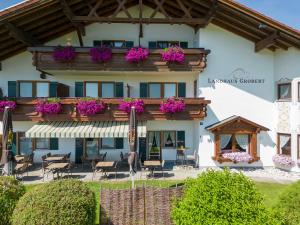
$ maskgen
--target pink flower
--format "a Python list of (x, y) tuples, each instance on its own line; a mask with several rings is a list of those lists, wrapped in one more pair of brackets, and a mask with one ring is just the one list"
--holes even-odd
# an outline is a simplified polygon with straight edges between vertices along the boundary
[(183, 49), (177, 46), (170, 47), (165, 49), (161, 53), (162, 61), (166, 62), (170, 62), (171, 63), (173, 62), (182, 63), (180, 64), (184, 63), (185, 57)]
[(96, 63), (101, 62), (105, 63), (109, 61), (112, 57), (112, 52), (110, 48), (106, 47), (95, 47), (90, 49), (90, 54), (92, 61)]
[(275, 165), (279, 165), (283, 166), (292, 167), (296, 164), (295, 163), (290, 156), (286, 155), (275, 154), (277, 155), (273, 156), (273, 158), (272, 158)]
[(163, 101), (160, 105), (160, 111), (165, 112), (163, 113), (168, 113), (173, 114), (178, 112), (182, 112), (185, 108), (185, 104), (183, 99), (180, 99), (172, 97), (170, 98), (168, 98), (164, 103)]
[(120, 110), (125, 112), (129, 114), (131, 110), (131, 107), (134, 106), (137, 114), (140, 114), (144, 112), (144, 101), (141, 99), (134, 99), (129, 98), (121, 100), (120, 104), (118, 108)]
[(11, 108), (13, 111), (16, 107), (16, 102), (7, 100), (1, 100), (0, 103), (0, 112), (4, 112), (5, 107), (7, 107), (7, 106)]
[(66, 62), (67, 62), (71, 61), (75, 59), (76, 55), (75, 49), (71, 46), (61, 47), (63, 46), (60, 46), (56, 47), (53, 53), (53, 57), (55, 61)]
[(222, 154), (222, 156), (223, 158), (232, 160), (234, 162), (249, 162), (254, 159), (253, 158), (252, 156), (245, 152), (232, 152), (230, 153), (226, 153)]
[(106, 104), (100, 101), (101, 102), (97, 102), (97, 100), (81, 100), (77, 103), (76, 108), (77, 110), (80, 114), (85, 115), (94, 115), (103, 111), (106, 109)]
[(51, 99), (43, 101), (44, 100), (39, 100), (35, 107), (35, 111), (39, 113), (46, 114), (57, 114), (61, 112), (62, 108), (60, 103), (58, 101), (60, 100), (49, 100)]
[(139, 47), (137, 48), (132, 48), (126, 53), (125, 57), (126, 61), (130, 62), (131, 63), (138, 63), (147, 59), (149, 55), (149, 50), (146, 48)]

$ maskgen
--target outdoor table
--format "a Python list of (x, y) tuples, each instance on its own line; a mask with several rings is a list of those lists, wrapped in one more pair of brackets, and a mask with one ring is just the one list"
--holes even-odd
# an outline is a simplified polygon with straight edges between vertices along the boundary
[(61, 161), (65, 159), (65, 156), (50, 156), (45, 159), (45, 160), (49, 162), (57, 162)]
[(14, 157), (16, 162), (18, 163), (22, 162), (25, 158), (25, 156), (23, 155), (17, 155)]
[(114, 161), (101, 161), (99, 162), (95, 165), (96, 169), (102, 170), (104, 174), (104, 176), (107, 176), (107, 170), (111, 169), (115, 169), (116, 168), (115, 164), (116, 166), (116, 162)]
[(64, 169), (66, 169), (69, 165), (69, 163), (51, 163), (50, 165), (46, 167), (48, 170), (52, 171), (53, 175), (56, 171), (57, 175), (57, 178), (59, 178), (59, 172)]
[(148, 161), (144, 161), (144, 167), (148, 168), (150, 171), (150, 177), (154, 177), (154, 172), (155, 168), (160, 168), (162, 164), (161, 163), (159, 160), (146, 160)]

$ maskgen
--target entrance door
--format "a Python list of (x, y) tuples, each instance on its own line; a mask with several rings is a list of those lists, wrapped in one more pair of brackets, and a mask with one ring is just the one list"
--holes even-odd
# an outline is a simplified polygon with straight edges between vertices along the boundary
[(149, 159), (152, 160), (160, 160), (161, 158), (161, 133), (158, 131), (149, 131), (148, 134), (148, 145)]
[(82, 163), (82, 158), (84, 151), (84, 139), (80, 138), (76, 138), (76, 141), (75, 146), (76, 144), (75, 151), (75, 163)]
[(139, 140), (139, 157), (140, 157), (142, 162), (144, 162), (146, 160), (147, 148), (147, 141), (145, 137), (140, 137)]

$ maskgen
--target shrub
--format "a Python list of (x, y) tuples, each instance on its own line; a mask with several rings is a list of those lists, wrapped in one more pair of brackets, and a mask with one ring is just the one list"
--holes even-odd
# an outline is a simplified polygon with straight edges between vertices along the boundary
[(272, 221), (271, 214), (266, 208), (263, 203), (263, 200), (251, 180), (240, 173), (230, 173), (227, 169), (224, 171), (210, 171), (204, 172), (195, 179), (188, 179), (182, 200), (175, 203), (171, 213), (175, 224), (186, 225), (195, 224), (200, 225), (204, 224), (211, 225), (239, 225), (278, 224), (274, 221)]
[(11, 177), (0, 177), (0, 225), (6, 225), (10, 224), (11, 217), (14, 209), (19, 199), (25, 192), (25, 188), (20, 182), (15, 179)]
[(300, 181), (297, 182), (289, 186), (279, 197), (278, 203), (274, 206), (274, 210), (277, 211), (277, 214), (282, 214), (284, 217), (284, 224), (289, 225), (299, 225), (300, 223)]
[(95, 207), (95, 200), (93, 192), (81, 181), (75, 180), (60, 180), (58, 181), (54, 181), (47, 184), (37, 186), (23, 196), (18, 203), (14, 211), (12, 222), (13, 225), (51, 225), (55, 224), (66, 225), (89, 225), (94, 223)]

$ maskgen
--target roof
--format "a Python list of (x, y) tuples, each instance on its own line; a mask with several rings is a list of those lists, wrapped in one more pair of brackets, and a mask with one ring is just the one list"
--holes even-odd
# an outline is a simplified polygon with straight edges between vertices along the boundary
[(212, 131), (216, 130), (229, 124), (234, 123), (237, 121), (241, 121), (251, 126), (259, 129), (264, 131), (268, 131), (269, 129), (252, 121), (251, 121), (240, 116), (232, 115), (234, 116), (229, 117), (225, 119), (212, 124), (206, 127), (207, 130)]
[[(97, 21), (97, 17), (107, 18), (115, 13), (119, 8), (124, 9), (135, 5), (139, 5), (140, 0), (127, 0), (123, 7), (120, 7), (118, 0), (103, 1), (93, 0), (29, 0), (0, 11), (0, 60), (2, 60), (26, 50), (27, 46), (39, 46), (49, 41), (67, 33), (80, 29), (84, 33), (82, 27), (93, 22)], [(142, 0), (143, 4), (147, 6), (167, 14), (172, 18), (179, 18), (187, 22), (181, 22), (192, 26), (197, 30), (201, 26), (194, 24), (196, 20), (192, 21), (193, 17), (207, 23), (212, 23), (256, 43), (256, 51), (266, 48), (271, 50), (282, 49), (286, 50), (292, 46), (300, 49), (300, 32), (290, 27), (276, 21), (243, 5), (231, 0), (177, 0), (176, 2), (172, 0), (165, 0), (162, 7), (158, 7), (155, 0)], [(95, 14), (94, 21), (74, 21), (74, 16), (79, 18), (86, 17), (90, 14)], [(114, 22), (120, 22), (116, 18)], [(99, 2), (102, 2), (101, 6), (99, 7)]]

